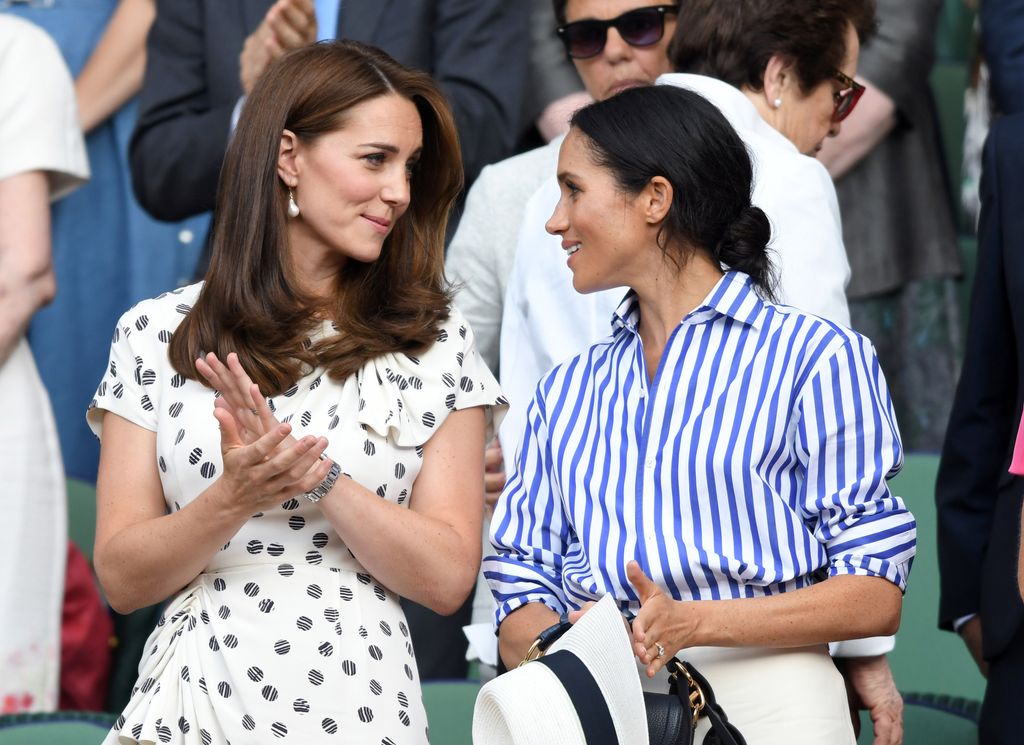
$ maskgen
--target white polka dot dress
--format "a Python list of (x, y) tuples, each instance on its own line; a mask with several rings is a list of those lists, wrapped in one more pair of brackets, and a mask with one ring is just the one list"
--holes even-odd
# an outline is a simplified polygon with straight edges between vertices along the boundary
[[(199, 745), (283, 742), (400, 745), (429, 742), (410, 635), (397, 597), (365, 571), (315, 505), (300, 497), (251, 518), (190, 585), (170, 600), (148, 642), (133, 697), (104, 744), (151, 743)], [(339, 384), (317, 369), (270, 403), (280, 420), (292, 422), (295, 436), (324, 435), (331, 441), (327, 452), (354, 479), (387, 500), (406, 506), (421, 463), (422, 447), (451, 410), (483, 405), (505, 409), (499, 387), (475, 350), (470, 329), (455, 309), (430, 348), (420, 355), (388, 354), (367, 363), (358, 373)], [(176, 373), (167, 360), (167, 341), (198, 295), (200, 284), (139, 303), (122, 317), (114, 334), (109, 366), (90, 409), (89, 421), (100, 434), (99, 410), (111, 411), (157, 434), (156, 460), (169, 511), (183, 508), (217, 478), (222, 467), (213, 391)]]

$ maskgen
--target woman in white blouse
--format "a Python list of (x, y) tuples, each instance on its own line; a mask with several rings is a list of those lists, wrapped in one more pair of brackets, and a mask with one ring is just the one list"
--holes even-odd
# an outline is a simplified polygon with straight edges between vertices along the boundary
[(646, 678), (664, 691), (664, 663), (679, 652), (705, 673), (732, 720), (751, 743), (851, 744), (854, 740), (843, 681), (827, 653), (828, 640), (890, 634), (898, 627), (902, 595), (915, 547), (915, 520), (884, 483), (901, 466), (902, 452), (887, 390), (869, 341), (845, 328), (773, 302), (768, 218), (750, 203), (752, 168), (745, 146), (718, 110), (694, 91), (661, 86), (634, 89), (578, 112), (560, 153), (558, 176), (562, 196), (547, 228), (560, 236), (577, 292), (592, 292), (616, 286), (631, 287), (612, 321), (612, 335), (545, 375), (531, 404), (521, 454), (491, 523), (496, 552), (483, 567), (497, 599), (500, 649), (506, 664), (516, 664), (541, 629), (610, 592), (633, 621), (634, 648)]

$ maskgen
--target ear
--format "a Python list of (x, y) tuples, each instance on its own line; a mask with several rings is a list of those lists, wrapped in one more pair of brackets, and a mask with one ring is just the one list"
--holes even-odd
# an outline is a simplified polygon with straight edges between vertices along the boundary
[(277, 166), (278, 175), (287, 187), (294, 188), (298, 183), (298, 169), (297, 158), (299, 143), (297, 136), (291, 130), (284, 129), (281, 136)]
[(775, 108), (774, 101), (783, 98), (783, 94), (790, 88), (795, 81), (795, 75), (791, 61), (777, 54), (771, 57), (764, 72), (762, 91), (766, 104), (770, 109)]
[(657, 225), (663, 222), (671, 209), (674, 193), (671, 183), (665, 178), (661, 176), (655, 176), (646, 185), (640, 196), (645, 219), (648, 224)]

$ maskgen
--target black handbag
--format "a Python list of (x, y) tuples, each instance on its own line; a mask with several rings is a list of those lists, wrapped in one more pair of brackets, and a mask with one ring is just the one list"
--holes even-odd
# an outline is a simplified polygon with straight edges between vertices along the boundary
[[(702, 717), (707, 717), (711, 726), (701, 745), (748, 745), (736, 726), (730, 723), (724, 709), (717, 702), (711, 685), (691, 664), (674, 657), (666, 665), (670, 681), (668, 693), (643, 693), (648, 727), (650, 745), (693, 745), (697, 724)], [(522, 664), (542, 656), (548, 647), (572, 627), (564, 613), (559, 622), (541, 632), (528, 651)]]

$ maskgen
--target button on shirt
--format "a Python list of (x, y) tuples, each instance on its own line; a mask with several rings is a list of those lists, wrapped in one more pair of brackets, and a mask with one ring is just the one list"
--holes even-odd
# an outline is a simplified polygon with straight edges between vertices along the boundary
[(497, 599), (496, 622), (525, 603), (540, 602), (560, 613), (611, 592), (625, 611), (637, 612), (639, 599), (627, 580), (625, 566), (634, 557), (656, 582), (676, 599), (714, 599), (764, 596), (802, 587), (831, 575), (850, 574), (885, 577), (903, 590), (915, 550), (916, 523), (901, 499), (890, 494), (885, 481), (902, 467), (902, 451), (889, 393), (870, 341), (854, 332), (792, 308), (762, 302), (746, 274), (728, 271), (701, 305), (682, 320), (667, 342), (659, 367), (650, 384), (638, 331), (639, 307), (635, 294), (629, 292), (613, 316), (611, 336), (551, 371), (541, 382), (527, 414), (528, 424), (515, 469), (496, 508), (490, 531), (496, 554), (484, 560), (484, 573)]

